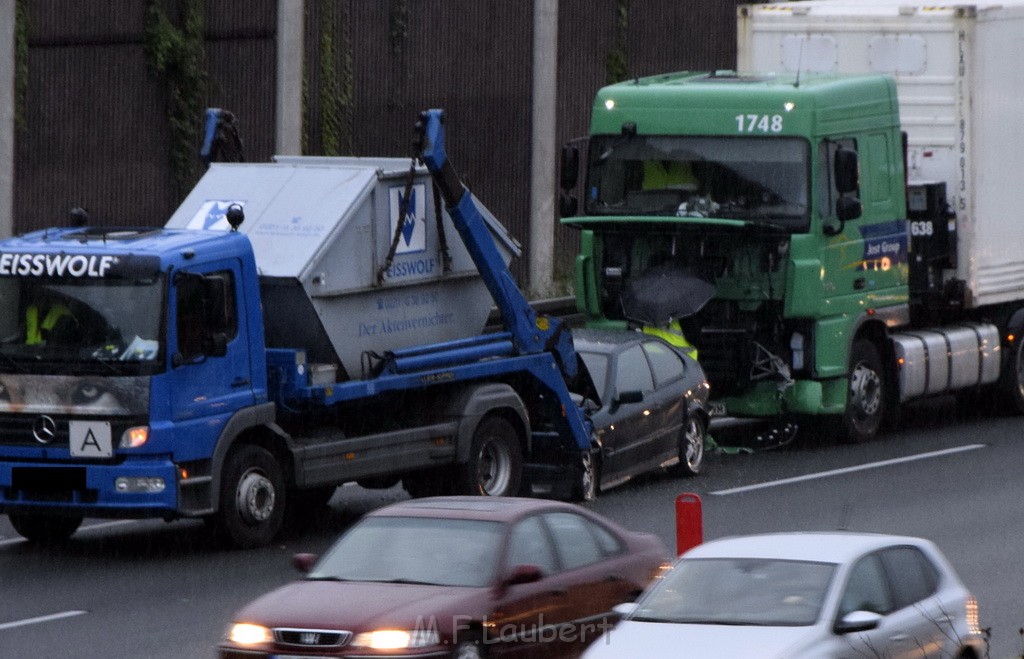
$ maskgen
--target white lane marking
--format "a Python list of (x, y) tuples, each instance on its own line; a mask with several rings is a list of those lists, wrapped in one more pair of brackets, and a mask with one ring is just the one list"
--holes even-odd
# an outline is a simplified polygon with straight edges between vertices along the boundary
[(13, 628), (46, 622), (83, 615), (88, 611), (78, 610), (72, 610), (53, 614), (25, 619), (6, 623), (0, 623), (0, 631)]
[(904, 463), (932, 458), (984, 448), (985, 444), (972, 444), (963, 446), (871, 463), (821, 472), (745, 486), (709, 492), (713, 495), (728, 495), (763, 489), (846, 474)]
[[(80, 527), (76, 533), (88, 531), (138, 523), (138, 520), (118, 520), (116, 521), (104, 522)], [(0, 546), (10, 545), (26, 541), (20, 537), (8, 539), (4, 539), (0, 540)]]

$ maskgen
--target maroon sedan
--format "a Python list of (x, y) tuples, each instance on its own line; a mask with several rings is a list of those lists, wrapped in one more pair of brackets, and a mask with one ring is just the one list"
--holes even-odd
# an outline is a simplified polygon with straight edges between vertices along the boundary
[(306, 578), (270, 592), (237, 612), (219, 649), (222, 659), (261, 657), (400, 657), (573, 656), (611, 627), (617, 618), (610, 608), (632, 599), (658, 574), (671, 554), (655, 536), (631, 532), (579, 506), (555, 501), (492, 497), (438, 497), (400, 502), (369, 513), (341, 537), (323, 557), (296, 555), (296, 566), (307, 572)]

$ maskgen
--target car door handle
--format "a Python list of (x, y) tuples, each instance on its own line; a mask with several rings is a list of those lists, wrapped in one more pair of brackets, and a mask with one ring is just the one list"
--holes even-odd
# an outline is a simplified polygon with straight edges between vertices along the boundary
[(621, 576), (619, 575), (611, 574), (613, 575), (608, 575), (605, 577), (605, 581), (608, 582), (613, 582), (613, 583), (622, 581), (623, 580)]
[(240, 377), (236, 377), (231, 383), (231, 387), (237, 388), (241, 387), (245, 387), (250, 384), (250, 380), (246, 378)]
[(568, 592), (566, 588), (553, 588), (547, 592), (551, 595), (560, 596), (565, 596)]
[(896, 633), (890, 636), (890, 640), (894, 642), (901, 642), (905, 641), (909, 639), (909, 634), (900, 632), (902, 633)]

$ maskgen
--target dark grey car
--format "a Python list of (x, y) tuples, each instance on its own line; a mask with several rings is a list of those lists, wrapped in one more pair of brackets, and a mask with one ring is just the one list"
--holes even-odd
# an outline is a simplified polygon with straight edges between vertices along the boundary
[(600, 398), (597, 409), (591, 414), (597, 446), (592, 472), (595, 484), (601, 488), (609, 488), (642, 473), (668, 466), (680, 475), (690, 476), (699, 473), (703, 463), (709, 416), (705, 410), (709, 389), (705, 375), (699, 364), (682, 351), (657, 338), (635, 331), (576, 329), (573, 333), (575, 347), (588, 369)]

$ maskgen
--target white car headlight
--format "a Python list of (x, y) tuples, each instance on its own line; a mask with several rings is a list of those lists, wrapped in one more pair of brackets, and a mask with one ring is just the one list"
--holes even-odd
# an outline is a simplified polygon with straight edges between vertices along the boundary
[(440, 644), (437, 632), (433, 630), (377, 630), (370, 632), (364, 632), (356, 635), (351, 642), (352, 646), (383, 650), (390, 649), (417, 648)]
[(250, 645), (273, 642), (273, 633), (269, 628), (259, 625), (247, 623), (233, 623), (228, 631), (227, 637), (229, 641), (242, 645)]

